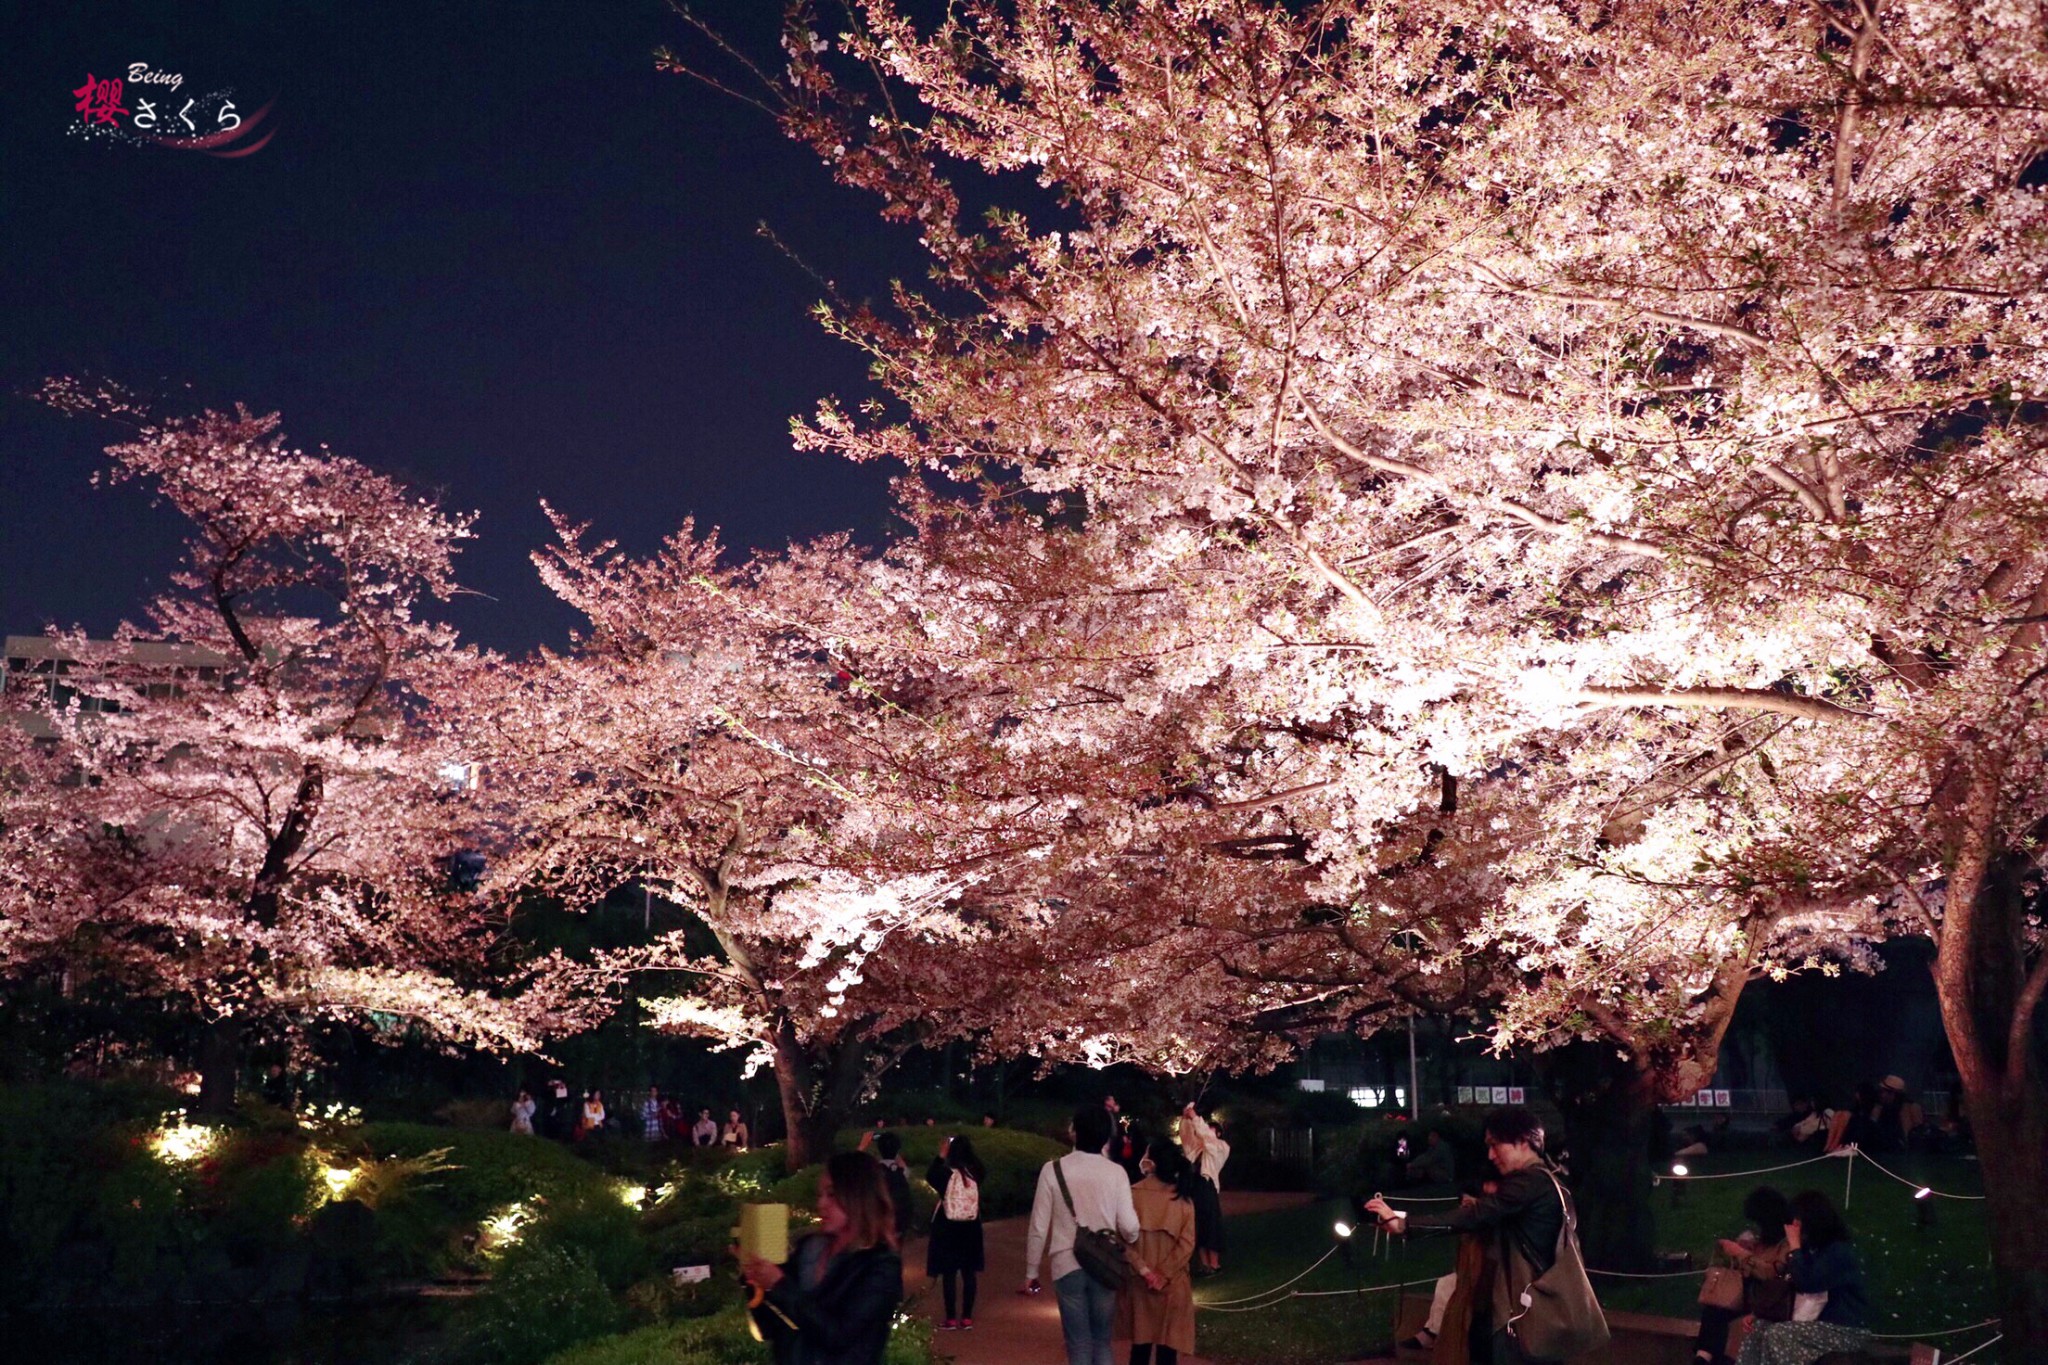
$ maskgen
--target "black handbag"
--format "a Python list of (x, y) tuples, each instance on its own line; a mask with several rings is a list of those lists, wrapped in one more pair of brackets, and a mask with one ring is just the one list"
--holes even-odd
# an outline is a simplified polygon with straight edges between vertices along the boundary
[(1051, 1163), (1065, 1204), (1076, 1225), (1073, 1253), (1082, 1270), (1098, 1283), (1111, 1290), (1121, 1290), (1130, 1276), (1123, 1240), (1115, 1232), (1081, 1227), (1059, 1160)]

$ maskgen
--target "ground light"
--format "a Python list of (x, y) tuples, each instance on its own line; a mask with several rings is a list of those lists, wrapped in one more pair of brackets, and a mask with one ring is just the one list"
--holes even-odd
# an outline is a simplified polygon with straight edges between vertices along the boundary
[(165, 1116), (164, 1126), (152, 1132), (147, 1139), (148, 1148), (161, 1160), (182, 1164), (197, 1160), (211, 1151), (219, 1141), (219, 1132), (210, 1126), (188, 1124), (181, 1109)]
[(1934, 1193), (1930, 1187), (1922, 1186), (1913, 1195), (1916, 1225), (1921, 1228), (1931, 1227), (1933, 1220), (1933, 1202), (1931, 1197)]
[(1683, 1205), (1687, 1178), (1690, 1174), (1689, 1167), (1682, 1163), (1675, 1163), (1670, 1170), (1674, 1178), (1672, 1184), (1672, 1206), (1677, 1207)]

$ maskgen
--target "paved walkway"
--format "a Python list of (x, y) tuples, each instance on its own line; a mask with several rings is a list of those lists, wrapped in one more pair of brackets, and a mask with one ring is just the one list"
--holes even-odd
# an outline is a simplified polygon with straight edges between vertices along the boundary
[[(1037, 1297), (1017, 1293), (1025, 1277), (1023, 1263), (1028, 1219), (1010, 1218), (985, 1224), (986, 1272), (980, 1277), (973, 1330), (936, 1333), (937, 1351), (958, 1365), (1062, 1365), (1064, 1355), (1056, 1303), (1049, 1283)], [(935, 1320), (944, 1316), (939, 1286), (924, 1277), (925, 1242), (917, 1237), (905, 1247), (906, 1289), (910, 1296), (909, 1310)], [(1226, 1216), (1290, 1207), (1311, 1201), (1307, 1194), (1224, 1191), (1222, 1195)], [(1207, 1365), (1200, 1357), (1181, 1356), (1183, 1365)], [(1128, 1345), (1119, 1342), (1117, 1360), (1127, 1359)]]

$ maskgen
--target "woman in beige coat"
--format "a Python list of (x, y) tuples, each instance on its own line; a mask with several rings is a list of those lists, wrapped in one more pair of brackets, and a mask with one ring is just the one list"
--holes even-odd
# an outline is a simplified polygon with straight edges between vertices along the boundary
[(1139, 1240), (1130, 1253), (1131, 1274), (1118, 1294), (1116, 1335), (1132, 1340), (1131, 1365), (1177, 1365), (1179, 1353), (1194, 1351), (1195, 1329), (1190, 1267), (1196, 1244), (1193, 1170), (1175, 1142), (1155, 1138), (1139, 1161), (1143, 1178), (1130, 1190), (1140, 1226)]

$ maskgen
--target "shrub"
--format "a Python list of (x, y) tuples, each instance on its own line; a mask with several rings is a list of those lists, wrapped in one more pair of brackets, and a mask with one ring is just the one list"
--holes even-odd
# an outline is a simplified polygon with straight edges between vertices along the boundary
[(469, 1344), (474, 1359), (494, 1365), (532, 1365), (572, 1345), (617, 1331), (624, 1321), (623, 1309), (616, 1303), (592, 1262), (581, 1251), (558, 1245), (520, 1244), (507, 1250), (489, 1287), (472, 1303)]
[[(980, 1193), (983, 1218), (988, 1219), (1028, 1214), (1041, 1168), (1071, 1148), (1038, 1135), (1008, 1129), (956, 1126), (895, 1129), (903, 1141), (903, 1158), (910, 1169), (914, 1225), (928, 1220), (937, 1195), (922, 1179), (928, 1166), (936, 1156), (940, 1141), (949, 1134), (967, 1132), (988, 1171)], [(767, 1200), (806, 1210), (814, 1210), (820, 1166), (814, 1165), (786, 1177), (767, 1192)], [(848, 1149), (859, 1144), (860, 1132), (842, 1132), (837, 1146)]]

